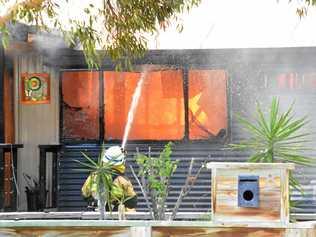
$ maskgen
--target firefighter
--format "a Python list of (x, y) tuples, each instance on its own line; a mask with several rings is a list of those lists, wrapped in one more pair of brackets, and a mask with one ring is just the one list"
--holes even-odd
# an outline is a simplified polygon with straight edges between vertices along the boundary
[[(126, 167), (125, 166), (125, 161), (126, 151), (122, 148), (118, 146), (112, 146), (106, 150), (101, 160), (105, 163), (109, 162), (112, 164), (113, 174), (112, 173), (113, 186), (111, 190), (111, 196), (116, 198), (112, 200), (113, 211), (117, 211), (119, 203), (118, 199), (119, 201), (123, 196), (124, 200), (124, 204), (127, 212), (134, 212), (137, 204), (137, 196), (135, 192), (132, 184), (128, 178), (124, 176)], [(90, 198), (97, 199), (96, 190), (96, 186), (92, 183), (94, 178), (94, 174), (93, 173), (89, 175), (82, 188), (82, 195), (86, 198)], [(93, 202), (94, 205), (97, 202)]]

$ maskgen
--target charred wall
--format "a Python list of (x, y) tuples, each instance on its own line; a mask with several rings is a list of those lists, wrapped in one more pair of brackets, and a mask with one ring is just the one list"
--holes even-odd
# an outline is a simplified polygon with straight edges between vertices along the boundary
[[(0, 101), (3, 101), (4, 82), (5, 72), (5, 55), (3, 45), (2, 47), (2, 43), (0, 46)], [(3, 143), (4, 141), (4, 118), (3, 114), (4, 108), (3, 103), (0, 103), (0, 142)]]
[[(2, 45), (0, 45), (0, 101), (3, 101), (3, 90), (4, 78), (5, 62), (4, 53), (4, 49)], [(0, 103), (0, 142), (4, 142), (4, 118), (3, 113), (4, 115), (3, 107), (3, 103)], [(0, 202), (3, 203), (4, 197), (4, 191), (3, 193), (4, 188), (4, 184), (3, 182), (0, 182)], [(4, 162), (1, 158), (0, 161), (0, 180), (2, 181), (4, 176), (4, 169), (1, 167), (4, 167)], [(2, 209), (2, 205), (0, 205), (0, 206)]]
[[(197, 158), (195, 170), (197, 170), (202, 161), (244, 161), (249, 157), (249, 153), (226, 150), (226, 145), (230, 142), (237, 142), (243, 139), (246, 135), (236, 119), (236, 114), (240, 114), (253, 120), (256, 102), (260, 102), (264, 108), (269, 105), (273, 96), (279, 96), (282, 108), (285, 108), (295, 100), (295, 113), (299, 118), (308, 115), (311, 121), (315, 121), (316, 115), (313, 109), (316, 105), (316, 88), (307, 84), (307, 78), (315, 78), (316, 64), (314, 58), (316, 48), (281, 48), (279, 49), (244, 49), (210, 50), (175, 50), (149, 51), (145, 57), (136, 61), (135, 64), (154, 64), (174, 66), (178, 68), (191, 68), (222, 69), (228, 73), (229, 82), (228, 91), (229, 125), (228, 138), (225, 143), (195, 142), (180, 141), (176, 143), (173, 153), (173, 159), (180, 159), (180, 165), (172, 181), (172, 189), (167, 202), (169, 209), (175, 203), (177, 196), (184, 182), (191, 157)], [(68, 141), (62, 153), (59, 165), (59, 183), (58, 202), (60, 210), (83, 210), (86, 205), (80, 194), (80, 188), (87, 174), (76, 171), (79, 165), (72, 160), (76, 159), (83, 160), (79, 151), (84, 151), (96, 157), (99, 147), (97, 143), (88, 141), (74, 142)], [(315, 213), (316, 209), (316, 192), (315, 187), (316, 177), (314, 168), (307, 168), (297, 167), (295, 174), (302, 183), (305, 191), (304, 196), (297, 192), (292, 192), (292, 200), (296, 201), (300, 200), (296, 212)], [(196, 184), (189, 196), (185, 198), (181, 207), (181, 211), (206, 211), (210, 209), (210, 171), (203, 171)], [(55, 64), (65, 69), (86, 69), (82, 53), (73, 51), (59, 52), (58, 61), (51, 57), (44, 63)], [(137, 146), (142, 152), (147, 152), (150, 145), (153, 155), (157, 154), (163, 148), (164, 142), (130, 142), (127, 147), (129, 154), (127, 161), (137, 169), (133, 156)], [(145, 210), (146, 206), (139, 189), (132, 177), (130, 171), (126, 174), (131, 178), (139, 194), (139, 203), (138, 210)], [(103, 70), (113, 70), (113, 64), (109, 60), (105, 60), (102, 66)], [(306, 127), (311, 133), (315, 132), (316, 124), (312, 122)], [(316, 153), (312, 152), (308, 154), (315, 157)], [(105, 143), (108, 147), (114, 143)], [(281, 79), (286, 76), (290, 79)]]

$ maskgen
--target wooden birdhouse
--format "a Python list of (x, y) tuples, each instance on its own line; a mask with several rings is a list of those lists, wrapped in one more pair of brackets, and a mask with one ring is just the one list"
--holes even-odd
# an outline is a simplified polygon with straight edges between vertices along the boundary
[(212, 162), (207, 164), (207, 168), (212, 170), (212, 221), (225, 224), (228, 223), (238, 223), (242, 224), (253, 223), (269, 224), (274, 223), (282, 225), (289, 223), (289, 172), (294, 169), (294, 164), (288, 163), (239, 163), (217, 162)]

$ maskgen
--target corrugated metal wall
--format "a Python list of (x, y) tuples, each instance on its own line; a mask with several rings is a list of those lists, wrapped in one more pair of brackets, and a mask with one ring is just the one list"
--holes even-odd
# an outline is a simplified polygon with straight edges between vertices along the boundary
[[(308, 131), (315, 132), (316, 126), (314, 119), (316, 116), (315, 105), (316, 107), (316, 89), (310, 89), (304, 90), (296, 89), (286, 90), (284, 91), (273, 89), (269, 84), (274, 77), (274, 74), (263, 73), (258, 70), (251, 70), (247, 67), (232, 71), (228, 71), (230, 83), (229, 94), (229, 103), (230, 117), (229, 121), (231, 134), (229, 136), (231, 142), (237, 142), (244, 138), (245, 134), (235, 118), (236, 113), (249, 117), (254, 116), (255, 102), (259, 101), (265, 106), (269, 105), (272, 97), (277, 94), (280, 98), (282, 107), (286, 107), (291, 101), (296, 100), (295, 109), (295, 114), (299, 117), (308, 115), (312, 123), (307, 127)], [(183, 143), (176, 144), (173, 153), (173, 159), (178, 159), (181, 161), (175, 174), (172, 178), (172, 189), (167, 201), (168, 207), (171, 209), (176, 200), (181, 188), (184, 183), (191, 157), (198, 159), (194, 169), (198, 169), (200, 163), (205, 160), (210, 161), (231, 161), (233, 162), (244, 161), (249, 157), (249, 153), (239, 152), (227, 150), (224, 145), (219, 145), (208, 143)], [(83, 160), (80, 151), (85, 151), (95, 157), (99, 149), (97, 145), (82, 145), (71, 145), (65, 146), (59, 165), (59, 185), (58, 202), (60, 210), (83, 210), (86, 204), (81, 196), (80, 191), (81, 186), (87, 174), (76, 171), (79, 167), (74, 159)], [(297, 202), (296, 212), (312, 213), (316, 213), (316, 175), (315, 168), (307, 168), (297, 167), (295, 174), (301, 182), (305, 191), (304, 196), (296, 191), (292, 192), (291, 199)], [(211, 176), (210, 171), (204, 170), (201, 174), (196, 184), (189, 195), (183, 201), (180, 211), (204, 212), (209, 210), (211, 202), (210, 193), (210, 188)], [(137, 166), (133, 159), (133, 155), (136, 151), (136, 147), (145, 152), (151, 147), (153, 156), (163, 149), (163, 143), (143, 144), (129, 144), (127, 148), (129, 153), (127, 161), (137, 169)], [(145, 202), (139, 189), (129, 170), (127, 174), (131, 179), (139, 195), (138, 211), (142, 211), (146, 210)], [(309, 155), (316, 157), (316, 153), (312, 151)], [(114, 144), (105, 144), (108, 146)]]
[[(81, 198), (80, 190), (87, 174), (77, 171), (80, 167), (73, 159), (85, 161), (79, 151), (84, 151), (92, 156), (96, 156), (99, 149), (97, 145), (75, 145), (73, 146), (67, 146), (64, 152), (63, 157), (60, 161), (59, 188), (58, 202), (60, 210), (83, 210), (87, 203)], [(211, 146), (208, 144), (198, 145), (190, 144), (176, 144), (173, 153), (172, 158), (180, 161), (177, 170), (172, 178), (170, 195), (167, 200), (167, 204), (169, 209), (173, 207), (177, 199), (181, 189), (184, 184), (191, 158), (195, 158), (196, 160), (193, 171), (193, 175), (197, 171), (204, 160), (215, 161), (239, 161), (244, 160), (244, 155), (234, 152), (224, 150), (219, 146)], [(193, 212), (210, 210), (211, 198), (210, 199), (211, 187), (211, 175), (209, 170), (203, 170), (200, 175), (195, 185), (188, 196), (183, 201), (181, 207), (181, 211)], [(133, 156), (136, 152), (136, 146), (140, 151), (147, 154), (149, 145), (151, 148), (151, 154), (154, 158), (163, 148), (163, 144), (132, 144), (127, 147), (128, 152), (127, 163), (132, 165), (136, 172), (138, 168)], [(146, 204), (140, 190), (129, 169), (126, 174), (131, 180), (138, 194), (138, 211), (146, 211)]]
[[(14, 60), (15, 88), (15, 97), (14, 101), (15, 107), (15, 135), (16, 143), (21, 143), (24, 145), (24, 149), (19, 149), (18, 158), (18, 180), (20, 192), (18, 198), (19, 210), (26, 210), (26, 205), (25, 188), (26, 184), (22, 174), (26, 173), (35, 177), (38, 178), (39, 154), (38, 144), (47, 144), (58, 143), (59, 137), (59, 75), (59, 71), (54, 68), (48, 67), (43, 65), (43, 59), (41, 55), (33, 53), (24, 53), (26, 54), (16, 56)], [(40, 73), (45, 72), (50, 74), (51, 82), (51, 100), (50, 104), (25, 105), (20, 103), (20, 75), (27, 72), (30, 73)], [(48, 179), (48, 187), (50, 190), (50, 179)], [(51, 166), (49, 161), (47, 166)]]
[[(199, 50), (185, 51), (151, 51), (138, 63), (165, 64), (191, 68), (195, 66), (201, 68), (223, 69), (227, 71), (230, 83), (229, 90), (230, 132), (229, 137), (231, 141), (237, 142), (245, 136), (241, 128), (234, 118), (237, 112), (250, 117), (253, 115), (256, 99), (266, 105), (273, 95), (280, 95), (282, 106), (287, 105), (292, 101), (296, 99), (295, 110), (298, 117), (308, 114), (311, 122), (307, 130), (315, 134), (316, 126), (316, 109), (316, 94), (315, 88), (291, 88), (287, 90), (272, 90), (269, 86), (269, 80), (278, 73), (291, 72), (316, 72), (315, 58), (316, 48), (295, 48), (290, 49)], [(85, 68), (84, 59), (82, 52), (67, 51), (60, 54), (54, 54), (55, 58), (47, 56), (43, 57), (33, 52), (15, 56), (14, 62), (15, 92), (15, 142), (24, 144), (24, 148), (19, 151), (18, 169), (18, 180), (20, 188), (19, 203), (19, 210), (26, 210), (26, 202), (24, 190), (25, 184), (22, 176), (23, 172), (36, 176), (38, 175), (38, 161), (39, 157), (38, 144), (50, 144), (59, 142), (59, 69), (47, 65), (56, 65), (63, 68)], [(62, 152), (59, 167), (59, 184), (58, 203), (61, 210), (83, 210), (86, 205), (80, 194), (80, 188), (87, 174), (76, 171), (77, 165), (72, 159), (82, 159), (80, 152), (86, 149), (88, 153), (96, 154), (99, 149), (97, 145), (80, 144), (82, 145), (66, 145)], [(250, 154), (229, 151), (222, 145), (203, 143), (187, 143), (183, 142), (175, 145), (173, 158), (181, 161), (178, 169), (172, 180), (172, 188), (168, 203), (171, 208), (183, 184), (191, 156), (197, 158), (199, 162), (206, 160), (211, 161), (245, 161)], [(51, 103), (46, 105), (20, 105), (20, 74), (25, 72), (48, 72), (51, 77)], [(315, 168), (306, 168), (298, 167), (295, 173), (303, 185), (305, 196), (297, 192), (292, 193), (292, 200), (298, 201), (297, 212), (316, 213), (316, 175)], [(184, 199), (181, 211), (207, 211), (210, 207), (210, 171), (203, 171), (196, 185), (192, 190), (190, 195)], [(155, 143), (143, 144), (128, 144), (129, 157), (128, 162), (137, 168), (133, 160), (133, 154), (138, 146), (145, 153), (151, 145), (153, 155), (158, 153), (163, 147), (163, 143)], [(144, 200), (141, 195), (135, 181), (131, 178), (139, 194), (139, 210), (145, 210)], [(114, 68), (110, 61), (104, 60), (106, 67)], [(47, 183), (49, 190), (51, 183), (49, 168)], [(310, 152), (310, 156), (316, 156), (316, 152)], [(314, 137), (312, 147), (316, 145)], [(46, 166), (51, 167), (50, 161)], [(301, 76), (299, 80), (305, 80)], [(128, 170), (128, 176), (132, 177)], [(196, 168), (200, 165), (196, 163)]]

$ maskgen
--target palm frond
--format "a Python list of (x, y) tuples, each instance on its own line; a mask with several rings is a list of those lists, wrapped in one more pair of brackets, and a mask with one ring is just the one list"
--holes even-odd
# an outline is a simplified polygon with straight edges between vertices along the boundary
[[(305, 166), (316, 166), (316, 160), (304, 155), (306, 151), (315, 150), (305, 145), (312, 141), (308, 138), (311, 134), (307, 132), (301, 132), (302, 128), (306, 126), (309, 122), (307, 116), (297, 119), (296, 119), (293, 114), (294, 101), (286, 111), (282, 113), (280, 110), (280, 104), (278, 98), (273, 98), (267, 115), (264, 112), (257, 101), (255, 124), (238, 115), (237, 118), (243, 127), (249, 133), (250, 138), (244, 140), (237, 144), (230, 144), (229, 147), (235, 150), (249, 150), (254, 152), (247, 161), (252, 162), (289, 162)], [(303, 191), (298, 181), (291, 174), (290, 179), (290, 184), (292, 188)]]
[(277, 154), (276, 152), (277, 159), (280, 159), (287, 162), (291, 162), (297, 164), (307, 166), (311, 166), (313, 163), (311, 158), (301, 155), (294, 154), (282, 152), (278, 152)]
[(290, 123), (281, 129), (277, 136), (280, 139), (284, 139), (290, 136), (290, 135), (294, 135), (297, 131), (307, 124), (306, 118), (304, 116), (304, 118), (296, 120)]
[(276, 122), (278, 118), (279, 110), (279, 101), (275, 98), (273, 98), (270, 109), (270, 131), (273, 135), (275, 128)]
[(256, 163), (261, 162), (264, 157), (265, 157), (265, 153), (257, 153), (253, 155), (248, 159), (248, 162)]
[(80, 169), (75, 169), (75, 171), (82, 172), (86, 172), (90, 173), (94, 171), (93, 169), (89, 169), (79, 168)]
[(257, 106), (256, 106), (258, 117), (257, 121), (267, 138), (269, 138), (270, 130), (268, 126), (268, 124), (265, 118), (258, 102), (257, 101)]
[(303, 195), (304, 195), (304, 191), (301, 185), (298, 180), (294, 177), (292, 173), (290, 173), (289, 178), (289, 183), (291, 187), (298, 191)]
[(281, 146), (285, 146), (299, 144), (299, 145), (304, 144), (310, 143), (313, 141), (309, 139), (301, 140), (300, 139), (292, 141), (292, 140), (287, 139), (286, 141), (280, 140), (282, 141), (277, 141), (277, 144)]
[(80, 153), (89, 161), (89, 162), (95, 166), (97, 166), (97, 163), (93, 160), (86, 154), (83, 152)]
[(291, 116), (291, 114), (293, 110), (294, 102), (293, 102), (289, 108), (285, 113), (281, 114), (280, 118), (278, 122), (279, 124), (279, 128), (285, 127), (285, 126), (295, 117)]
[(237, 116), (237, 120), (243, 125), (246, 130), (247, 130), (252, 134), (254, 134), (260, 137), (260, 136), (264, 136), (265, 134), (254, 125), (250, 122), (238, 115)]
[(104, 157), (106, 149), (105, 150), (105, 145), (106, 144), (102, 143), (101, 148), (101, 150), (98, 157), (98, 163), (101, 163), (102, 162), (102, 158)]
[(266, 148), (265, 144), (257, 141), (256, 142), (254, 138), (252, 142), (252, 140), (250, 141), (243, 141), (238, 144), (231, 144), (228, 146), (232, 149), (239, 150), (249, 149), (253, 149), (257, 150), (264, 149)]
[(78, 160), (72, 160), (74, 161), (85, 167), (87, 167), (93, 170), (96, 169), (96, 166), (92, 165), (89, 163), (82, 162)]
[[(303, 133), (301, 134), (295, 135), (291, 135), (287, 137), (286, 141), (294, 140), (300, 138), (304, 137), (308, 137), (312, 134), (310, 133)], [(303, 143), (305, 142), (304, 140)], [(283, 141), (282, 139), (281, 141)]]

